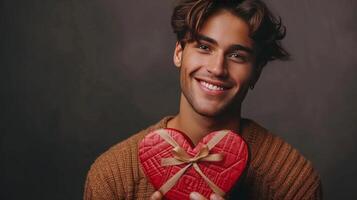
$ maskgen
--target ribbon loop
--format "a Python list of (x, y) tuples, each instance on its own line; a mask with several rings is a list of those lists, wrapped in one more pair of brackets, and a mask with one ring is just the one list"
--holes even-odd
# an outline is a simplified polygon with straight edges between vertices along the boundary
[(194, 157), (190, 156), (186, 151), (179, 146), (176, 142), (163, 128), (157, 131), (159, 135), (172, 146), (174, 147), (172, 150), (173, 157), (165, 158), (161, 159), (161, 166), (167, 166), (178, 165), (187, 163), (187, 165), (169, 179), (166, 183), (161, 186), (159, 190), (163, 195), (171, 189), (185, 172), (188, 168), (192, 165), (195, 170), (205, 181), (212, 190), (220, 196), (224, 196), (225, 192), (223, 191), (208, 178), (202, 171), (199, 167), (197, 163), (200, 161), (218, 162), (223, 160), (223, 154), (218, 153), (210, 154), (209, 152), (215, 145), (219, 143), (220, 140), (224, 138), (229, 131), (227, 130), (219, 131), (206, 145), (202, 145), (201, 149), (198, 152)]

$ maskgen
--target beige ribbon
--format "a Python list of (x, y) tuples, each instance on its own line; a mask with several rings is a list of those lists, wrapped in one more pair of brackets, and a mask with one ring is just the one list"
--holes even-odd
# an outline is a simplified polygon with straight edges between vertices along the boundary
[(168, 134), (166, 130), (162, 129), (155, 131), (167, 142), (174, 147), (172, 150), (173, 157), (165, 158), (161, 159), (161, 165), (164, 166), (181, 165), (179, 164), (189, 163), (185, 167), (181, 169), (174, 175), (164, 184), (160, 188), (159, 190), (163, 195), (169, 191), (176, 183), (189, 167), (192, 166), (200, 175), (214, 192), (215, 193), (223, 197), (225, 194), (225, 192), (212, 182), (202, 171), (198, 166), (197, 162), (201, 161), (218, 162), (223, 159), (223, 154), (210, 154), (209, 152), (216, 144), (220, 142), (221, 139), (225, 137), (225, 135), (230, 131), (224, 130), (220, 131), (216, 134), (214, 136), (207, 144), (202, 146), (198, 153), (192, 158), (185, 150), (180, 147), (172, 137)]

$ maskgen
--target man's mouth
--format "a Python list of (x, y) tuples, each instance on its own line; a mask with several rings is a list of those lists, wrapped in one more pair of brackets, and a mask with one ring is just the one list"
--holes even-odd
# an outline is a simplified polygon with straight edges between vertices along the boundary
[(226, 88), (221, 86), (206, 82), (207, 81), (201, 81), (203, 80), (199, 81), (201, 85), (209, 90), (216, 91), (222, 91), (226, 89), (228, 88)]

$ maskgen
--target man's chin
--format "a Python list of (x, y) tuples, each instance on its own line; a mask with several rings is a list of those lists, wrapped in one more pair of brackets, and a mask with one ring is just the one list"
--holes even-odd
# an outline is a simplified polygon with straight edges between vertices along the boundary
[(196, 111), (196, 112), (202, 116), (210, 118), (215, 118), (223, 116), (225, 113), (225, 109), (203, 109), (198, 108), (194, 110)]
[(225, 106), (215, 106), (215, 107), (207, 105), (204, 108), (201, 104), (195, 107), (193, 107), (194, 111), (202, 116), (203, 116), (211, 118), (215, 118), (226, 117), (231, 116), (240, 115), (240, 104), (229, 104)]

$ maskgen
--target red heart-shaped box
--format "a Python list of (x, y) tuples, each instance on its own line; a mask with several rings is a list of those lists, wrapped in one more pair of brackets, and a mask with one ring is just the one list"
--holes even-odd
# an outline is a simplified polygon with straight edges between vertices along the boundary
[[(242, 174), (246, 166), (248, 158), (248, 147), (242, 138), (236, 133), (230, 131), (210, 150), (210, 154), (221, 153), (224, 155), (224, 159), (218, 162), (199, 161), (198, 165), (202, 172), (222, 190), (227, 193), (231, 189)], [(139, 145), (139, 157), (142, 169), (156, 190), (157, 190), (181, 169), (188, 165), (187, 163), (170, 166), (161, 166), (161, 159), (171, 157), (173, 157), (172, 151), (173, 147), (168, 143), (158, 134), (158, 130), (154, 130), (146, 135)], [(199, 173), (196, 172), (191, 165), (186, 171), (169, 191), (165, 195), (165, 199), (189, 199), (189, 194), (193, 191), (198, 192), (208, 198), (213, 191), (211, 189)], [(183, 133), (177, 130), (167, 128), (160, 130), (165, 130), (176, 142), (179, 146), (183, 148), (190, 156), (194, 157), (205, 143), (206, 145), (218, 131), (207, 134), (194, 148), (190, 139)]]

